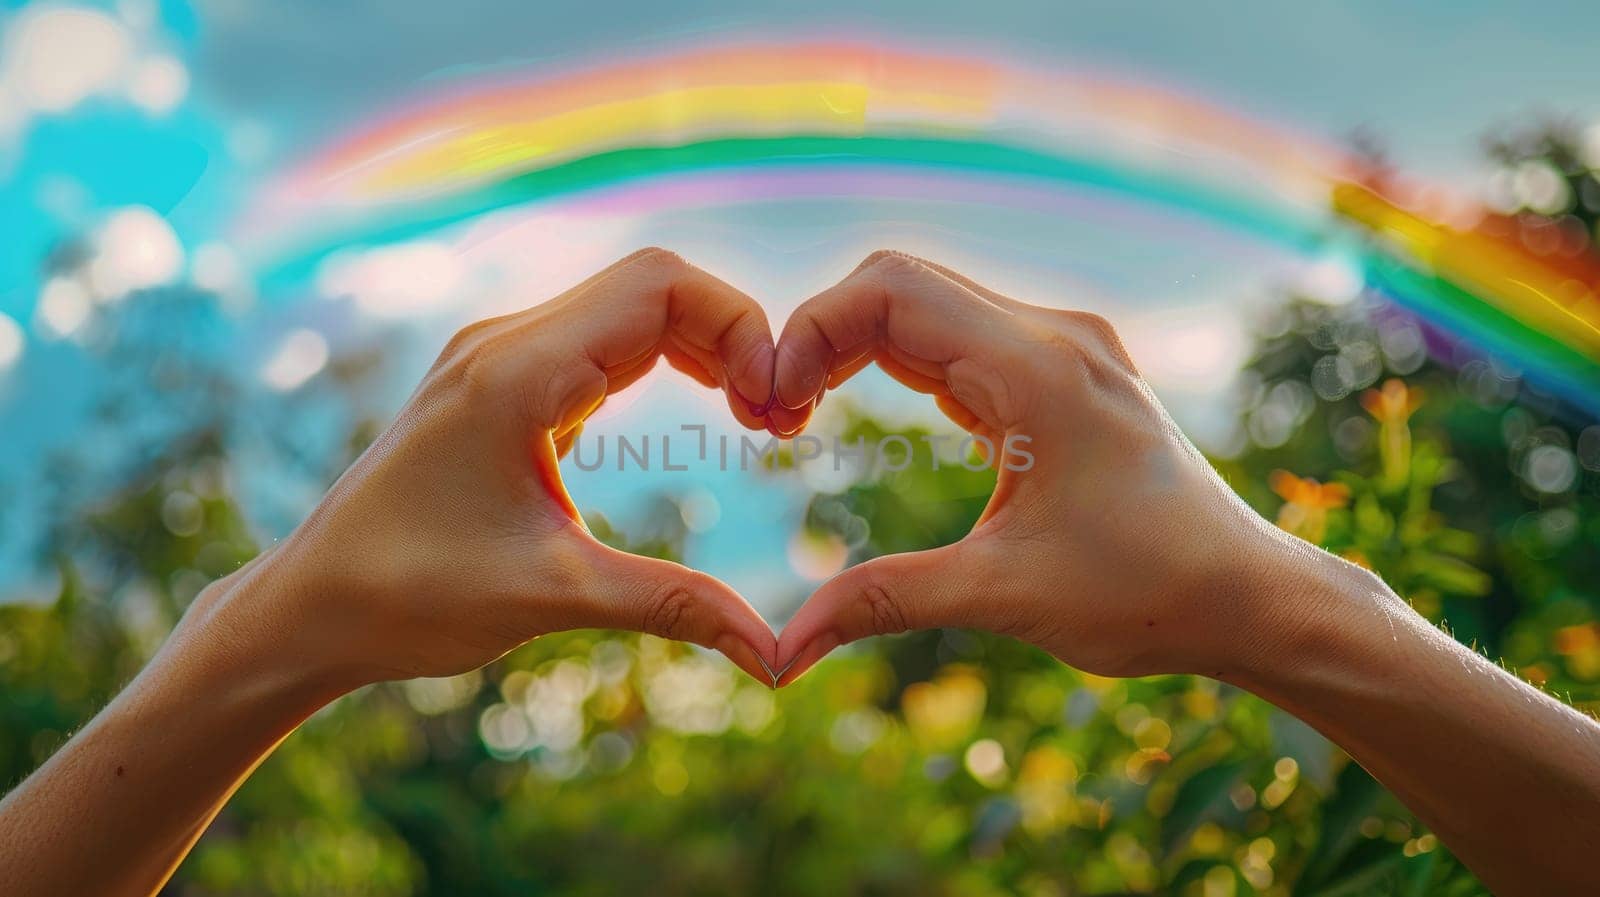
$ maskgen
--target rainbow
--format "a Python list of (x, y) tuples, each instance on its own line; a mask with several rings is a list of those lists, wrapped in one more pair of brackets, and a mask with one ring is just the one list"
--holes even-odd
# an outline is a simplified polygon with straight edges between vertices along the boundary
[(1483, 222), (1447, 224), (1375, 187), (1360, 161), (1335, 145), (1236, 113), (1193, 95), (1092, 72), (1048, 70), (984, 59), (855, 43), (771, 43), (689, 49), (597, 68), (479, 77), (438, 89), (353, 131), (272, 181), (240, 222), (236, 236), (267, 286), (305, 280), (339, 248), (404, 241), (505, 209), (533, 204), (628, 213), (806, 197), (929, 199), (1071, 213), (1085, 195), (1152, 205), (1308, 256), (1322, 254), (1334, 240), (1359, 244), (1371, 283), (1440, 331), (1506, 358), (1536, 383), (1600, 415), (1600, 267), (1541, 259)]

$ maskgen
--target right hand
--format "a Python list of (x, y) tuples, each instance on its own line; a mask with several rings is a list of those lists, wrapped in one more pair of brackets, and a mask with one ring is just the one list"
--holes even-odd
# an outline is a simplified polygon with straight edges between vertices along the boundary
[[(771, 428), (786, 435), (798, 432), (823, 392), (874, 361), (904, 385), (930, 395), (953, 422), (996, 447), (997, 487), (972, 532), (954, 545), (867, 560), (824, 583), (781, 632), (777, 659), (781, 685), (790, 683), (834, 647), (863, 637), (931, 627), (971, 627), (1017, 636), (1086, 671), (1114, 677), (1194, 671), (1217, 676), (1246, 663), (1282, 616), (1252, 579), (1292, 564), (1291, 555), (1317, 552), (1263, 520), (1231, 492), (1179, 430), (1138, 373), (1109, 322), (1092, 314), (1036, 307), (1001, 295), (939, 266), (901, 253), (879, 252), (839, 283), (806, 302), (791, 316), (778, 342)], [(1035, 459), (1029, 470), (1008, 469), (1003, 447), (1016, 436)]]

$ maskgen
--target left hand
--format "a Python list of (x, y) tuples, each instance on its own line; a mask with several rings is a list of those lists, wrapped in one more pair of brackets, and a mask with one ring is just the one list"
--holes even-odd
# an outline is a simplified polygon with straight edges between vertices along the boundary
[(556, 465), (584, 420), (605, 398), (647, 373), (662, 358), (704, 385), (725, 390), (734, 416), (758, 429), (771, 389), (773, 346), (765, 314), (751, 298), (668, 252), (650, 249), (630, 256), (557, 298), (522, 312), (469, 325), (453, 338), (393, 424), (342, 477), (297, 532), (226, 589), (215, 589), (193, 616), (281, 645), (313, 668), (328, 667), (348, 688), (379, 679), (448, 675), (471, 670), (542, 633), (593, 627), (637, 630), (716, 648), (757, 679), (769, 683), (776, 641), (768, 626), (737, 593), (710, 575), (611, 549), (588, 535), (560, 481)]

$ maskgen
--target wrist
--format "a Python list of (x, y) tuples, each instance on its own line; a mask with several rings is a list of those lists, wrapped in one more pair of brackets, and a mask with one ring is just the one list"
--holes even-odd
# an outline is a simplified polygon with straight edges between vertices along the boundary
[(1225, 679), (1265, 697), (1280, 692), (1298, 677), (1319, 675), (1322, 670), (1356, 665), (1394, 637), (1397, 625), (1415, 618), (1414, 612), (1373, 572), (1292, 537), (1284, 536), (1239, 595), (1247, 621), (1228, 660), (1219, 666)]
[(327, 616), (312, 612), (319, 599), (311, 584), (301, 580), (281, 553), (273, 550), (233, 576), (217, 581), (197, 598), (171, 639), (170, 649), (192, 665), (208, 669), (215, 680), (239, 687), (254, 699), (308, 715), (343, 694), (370, 682), (340, 650), (337, 636), (329, 631)]

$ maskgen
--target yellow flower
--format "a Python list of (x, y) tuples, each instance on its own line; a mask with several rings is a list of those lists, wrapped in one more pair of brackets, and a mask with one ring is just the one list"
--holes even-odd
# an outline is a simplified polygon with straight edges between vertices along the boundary
[(934, 679), (909, 685), (901, 695), (902, 710), (908, 726), (916, 740), (931, 750), (949, 750), (972, 736), (981, 721), (988, 691), (983, 682), (970, 667), (952, 664), (942, 669)]
[(1347, 486), (1337, 483), (1325, 484), (1311, 478), (1303, 478), (1284, 470), (1277, 470), (1270, 475), (1269, 484), (1274, 492), (1286, 500), (1279, 512), (1277, 524), (1285, 530), (1315, 544), (1320, 544), (1326, 536), (1327, 511), (1347, 507), (1351, 493)]

